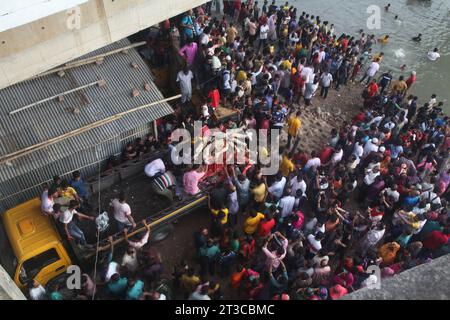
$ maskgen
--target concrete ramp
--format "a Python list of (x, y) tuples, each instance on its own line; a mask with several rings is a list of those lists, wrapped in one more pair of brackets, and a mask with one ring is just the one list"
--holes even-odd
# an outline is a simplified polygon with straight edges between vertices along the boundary
[(450, 255), (446, 255), (427, 263), (403, 272), (391, 278), (381, 281), (381, 289), (369, 289), (365, 288), (343, 297), (343, 300), (446, 300), (450, 299)]

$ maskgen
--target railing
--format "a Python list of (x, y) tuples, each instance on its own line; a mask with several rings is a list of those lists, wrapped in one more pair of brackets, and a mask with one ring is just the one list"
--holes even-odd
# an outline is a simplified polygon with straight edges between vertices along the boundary
[[(182, 200), (171, 206), (155, 214), (150, 215), (145, 219), (145, 223), (153, 230), (158, 227), (166, 224), (180, 217), (198, 207), (206, 204), (211, 186), (196, 195)], [(128, 237), (131, 237), (135, 235), (146, 231), (148, 229), (141, 220), (132, 231), (127, 233)], [(125, 240), (124, 234), (123, 232), (119, 232), (112, 235), (112, 241), (113, 245), (117, 245)], [(100, 252), (109, 249), (111, 245), (108, 239), (103, 239), (99, 241), (98, 251)], [(95, 251), (86, 253), (82, 258), (85, 259), (89, 259), (95, 255)]]
[[(127, 161), (113, 168), (103, 172), (98, 176), (88, 179), (86, 183), (91, 194), (97, 194), (102, 191), (111, 187), (115, 184), (132, 176), (136, 175), (140, 172), (143, 172), (145, 165), (151, 161), (160, 158), (164, 159), (168, 157), (168, 149), (159, 150), (142, 155), (139, 159), (135, 159)], [(100, 177), (100, 183), (98, 182)]]

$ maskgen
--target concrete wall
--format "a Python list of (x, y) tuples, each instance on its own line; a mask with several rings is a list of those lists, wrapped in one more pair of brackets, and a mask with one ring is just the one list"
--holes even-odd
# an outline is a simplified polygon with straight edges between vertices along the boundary
[(0, 266), (0, 300), (26, 300), (26, 298), (7, 273), (1, 265)]
[(450, 300), (450, 255), (446, 255), (425, 264), (420, 265), (381, 282), (381, 289), (369, 289), (365, 288), (343, 297), (343, 300)]
[(49, 16), (0, 33), (0, 89), (21, 81), (71, 60), (144, 29), (206, 2), (207, 0), (90, 0), (71, 10), (62, 11)]

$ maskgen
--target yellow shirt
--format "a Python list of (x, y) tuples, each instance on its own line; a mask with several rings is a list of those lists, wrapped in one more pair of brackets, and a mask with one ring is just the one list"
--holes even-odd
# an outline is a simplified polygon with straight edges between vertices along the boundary
[(254, 196), (254, 200), (259, 203), (262, 203), (264, 200), (266, 193), (266, 187), (264, 183), (262, 183), (258, 186), (257, 186), (251, 190), (251, 191)]
[(391, 87), (392, 92), (395, 93), (399, 92), (403, 94), (408, 88), (408, 87), (405, 81), (397, 81), (393, 83)]
[(283, 175), (283, 176), (287, 177), (289, 174), (289, 173), (293, 171), (295, 167), (293, 163), (287, 156), (283, 156), (280, 166), (280, 169)]
[[(388, 266), (394, 263), (397, 253), (400, 249), (400, 245), (395, 242), (391, 242), (393, 243), (387, 243), (380, 247), (379, 252), (379, 256), (381, 257), (382, 261), (385, 266)], [(389, 247), (393, 246), (392, 247), (392, 248)]]
[(281, 64), (281, 68), (287, 70), (291, 70), (292, 68), (292, 63), (288, 60), (284, 60)]
[(255, 233), (257, 231), (260, 221), (266, 217), (261, 213), (258, 212), (256, 216), (255, 217), (251, 217), (251, 216), (247, 218), (244, 224), (244, 231), (245, 233), (250, 235)]
[(70, 198), (75, 198), (77, 195), (77, 193), (75, 189), (71, 187), (67, 187), (65, 191), (61, 190), (60, 194), (62, 198), (63, 197)]
[(269, 51), (272, 56), (275, 52), (275, 47), (272, 45), (269, 46)]
[(389, 42), (389, 38), (381, 38), (380, 37), (379, 42), (383, 44), (387, 44)]
[(298, 131), (301, 126), (301, 120), (297, 117), (290, 117), (288, 121), (288, 134), (294, 137), (296, 137), (298, 133)]
[(240, 81), (244, 81), (247, 80), (247, 75), (245, 71), (241, 70), (237, 73), (236, 80), (239, 84)]
[(180, 279), (180, 287), (181, 287), (183, 291), (191, 293), (192, 292), (193, 292), (200, 283), (200, 279), (199, 277), (194, 275), (195, 276), (190, 277), (186, 274), (183, 274)]
[(379, 54), (375, 54), (373, 57), (373, 61), (376, 61), (378, 59), (380, 60), (377, 62), (381, 63), (383, 59), (383, 58), (384, 57)]
[[(221, 224), (223, 225), (227, 223), (228, 216), (228, 212), (229, 212), (227, 208), (223, 208), (222, 210), (221, 208), (221, 211), (223, 211), (225, 215), (223, 219), (221, 220)], [(217, 217), (219, 213), (220, 210), (215, 210), (217, 209), (211, 209), (211, 212), (214, 217)]]

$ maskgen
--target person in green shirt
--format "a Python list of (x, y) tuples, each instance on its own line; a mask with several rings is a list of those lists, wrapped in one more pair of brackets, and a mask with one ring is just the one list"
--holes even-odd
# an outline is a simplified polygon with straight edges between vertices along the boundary
[(50, 294), (50, 300), (63, 300), (63, 296), (62, 295), (59, 291), (60, 290), (60, 286), (59, 283), (57, 283), (52, 286), (53, 288), (52, 292)]
[(230, 243), (231, 250), (238, 254), (240, 247), (239, 235), (237, 231), (234, 231), (233, 234), (232, 239)]
[(220, 251), (219, 247), (212, 239), (208, 239), (207, 241), (207, 245), (204, 247), (200, 248), (201, 270), (201, 276), (206, 275), (208, 272), (211, 276), (215, 274), (215, 267), (217, 259), (220, 255)]
[(126, 293), (126, 299), (129, 300), (139, 300), (143, 294), (144, 288), (144, 282), (141, 280), (129, 279), (128, 282), (128, 289)]
[(107, 286), (108, 289), (111, 294), (116, 297), (122, 297), (125, 293), (127, 288), (128, 280), (126, 277), (121, 277), (119, 273), (116, 273), (112, 275), (110, 280)]
[(406, 248), (412, 236), (412, 232), (410, 230), (406, 230), (397, 238), (395, 242), (397, 242), (401, 247), (402, 248)]

